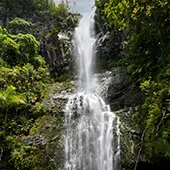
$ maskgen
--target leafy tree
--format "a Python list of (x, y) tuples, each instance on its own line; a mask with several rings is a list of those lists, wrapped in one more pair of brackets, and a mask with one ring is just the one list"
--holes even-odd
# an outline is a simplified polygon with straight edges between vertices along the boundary
[(16, 35), (15, 36), (10, 34), (4, 29), (3, 30), (0, 26), (0, 40), (1, 38), (0, 45), (1, 45), (0, 50), (0, 57), (10, 65), (12, 66), (19, 65), (23, 65), (27, 63), (31, 63), (33, 64), (35, 68), (41, 65), (41, 66), (45, 65), (44, 59), (38, 55), (38, 48), (40, 44), (33, 35), (29, 34), (20, 34), (20, 33)]
[(27, 169), (36, 169), (38, 164), (40, 160), (39, 161), (40, 157), (40, 153), (39, 149), (35, 146), (28, 146), (23, 144), (22, 142), (18, 141), (17, 142), (19, 146), (13, 150), (11, 154), (11, 158), (10, 163), (15, 166), (12, 168), (24, 170)]
[(0, 87), (4, 89), (10, 84), (16, 87), (18, 92), (25, 94), (25, 95), (27, 98), (27, 102), (30, 103), (36, 98), (36, 100), (39, 100), (44, 96), (45, 92), (45, 87), (47, 86), (44, 84), (48, 82), (48, 70), (47, 68), (39, 67), (36, 71), (34, 68), (31, 64), (26, 64), (25, 66), (21, 67), (17, 66), (12, 69), (1, 67), (1, 72), (0, 76), (1, 82)]
[(6, 127), (8, 115), (9, 110), (12, 108), (16, 108), (21, 104), (25, 104), (24, 97), (24, 96), (16, 92), (16, 88), (14, 86), (10, 85), (10, 87), (9, 85), (5, 91), (0, 91), (0, 106), (1, 114), (4, 113), (5, 113), (4, 122), (4, 131), (6, 131)]
[(32, 23), (25, 20), (21, 18), (16, 17), (16, 18), (9, 22), (8, 25), (8, 29), (10, 29), (10, 33), (11, 32), (16, 34), (17, 33), (27, 33), (31, 30), (30, 29), (33, 25)]

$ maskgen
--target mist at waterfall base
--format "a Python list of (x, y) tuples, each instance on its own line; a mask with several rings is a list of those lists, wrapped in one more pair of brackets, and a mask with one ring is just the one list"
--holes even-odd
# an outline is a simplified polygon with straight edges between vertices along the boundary
[(94, 66), (95, 56), (95, 43), (96, 41), (94, 31), (94, 23), (92, 15), (85, 14), (80, 21), (78, 26), (75, 31), (73, 42), (75, 48), (75, 52), (77, 69), (78, 81), (78, 85), (77, 92), (70, 97), (68, 102), (65, 108), (65, 134), (64, 139), (65, 155), (65, 159), (64, 170), (119, 170), (120, 168), (119, 164), (120, 160), (120, 132), (119, 128), (120, 122), (118, 117), (114, 113), (110, 111), (110, 107), (104, 101), (96, 89), (97, 85), (95, 83), (98, 81), (93, 81)]

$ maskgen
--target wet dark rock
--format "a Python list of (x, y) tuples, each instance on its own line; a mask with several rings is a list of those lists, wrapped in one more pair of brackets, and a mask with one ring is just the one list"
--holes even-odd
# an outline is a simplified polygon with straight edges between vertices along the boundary
[(38, 147), (41, 154), (40, 153), (40, 158), (43, 164), (43, 167), (50, 167), (52, 166), (56, 168), (54, 169), (59, 169), (59, 167), (62, 163), (64, 155), (63, 154), (62, 135), (63, 123), (63, 119), (61, 115), (57, 112), (56, 114), (48, 114), (38, 118), (35, 122), (33, 126), (30, 131), (30, 136), (26, 137), (23, 139), (23, 143), (26, 145), (34, 145)]
[(62, 74), (73, 70), (73, 59), (72, 54), (73, 48), (71, 40), (71, 37), (69, 32), (64, 32), (66, 33), (60, 33), (57, 35), (51, 35), (48, 37), (40, 40), (41, 44), (40, 49), (40, 54), (44, 57), (46, 61), (49, 65), (50, 69), (53, 74), (57, 74), (57, 76), (63, 75)]
[(139, 88), (138, 88), (132, 84), (131, 83), (124, 67), (115, 67), (110, 71), (108, 71), (99, 75), (98, 74), (100, 81), (99, 93), (107, 100), (111, 107), (112, 111), (120, 110), (121, 109), (125, 109), (130, 107), (134, 107), (142, 103), (143, 95)]
[(114, 33), (113, 31), (107, 32), (100, 32), (97, 36), (97, 47), (96, 51), (97, 55), (97, 64), (99, 68), (105, 69), (109, 69), (111, 68), (110, 63), (115, 62), (116, 62), (121, 59), (125, 56), (125, 54), (122, 42), (126, 39), (126, 35), (122, 32), (120, 32)]
[(38, 146), (44, 146), (46, 143), (45, 139), (39, 134), (35, 134), (37, 135), (25, 137), (23, 140), (24, 144), (29, 145), (33, 145), (34, 144)]
[(74, 81), (70, 82), (67, 82), (57, 83), (53, 85), (49, 91), (49, 96), (45, 103), (46, 106), (50, 109), (52, 114), (57, 114), (55, 115), (59, 114), (63, 116), (64, 115), (64, 111), (63, 111), (70, 95), (71, 94), (72, 94), (74, 88), (73, 83), (74, 85)]

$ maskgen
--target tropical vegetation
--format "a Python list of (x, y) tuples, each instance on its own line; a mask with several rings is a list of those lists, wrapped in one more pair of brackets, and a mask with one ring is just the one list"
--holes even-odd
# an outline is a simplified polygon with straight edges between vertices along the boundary
[(153, 164), (160, 164), (166, 161), (170, 161), (170, 119), (170, 2), (167, 0), (143, 0), (139, 1), (135, 0), (96, 0), (96, 5), (97, 9), (96, 12), (98, 16), (97, 20), (103, 23), (103, 32), (111, 35), (109, 40), (111, 43), (116, 36), (122, 37), (118, 49), (121, 45), (125, 54), (116, 59), (115, 54), (110, 55), (109, 62), (116, 62), (120, 65), (126, 67), (133, 84), (139, 87), (145, 95), (145, 98), (143, 104), (137, 107), (137, 110), (132, 117), (134, 124), (138, 126), (141, 136), (138, 140), (136, 139), (135, 143), (138, 155), (135, 162), (136, 164), (140, 161)]
[[(68, 30), (73, 32), (78, 20), (77, 16), (68, 11), (68, 6), (62, 3), (57, 6), (55, 4), (52, 0), (16, 0), (12, 1), (8, 0), (0, 0), (0, 169), (4, 170), (19, 169), (43, 169), (45, 167), (51, 169), (55, 164), (55, 169), (58, 165), (59, 159), (56, 161), (51, 161), (50, 155), (47, 159), (46, 156), (47, 153), (52, 154), (52, 146), (44, 147), (45, 140), (39, 135), (38, 130), (40, 127), (40, 122), (44, 122), (44, 124), (51, 122), (60, 124), (62, 121), (59, 114), (57, 117), (49, 115), (47, 119), (46, 116), (50, 111), (46, 106), (45, 101), (48, 96), (48, 90), (52, 85), (56, 77), (52, 77), (52, 74), (49, 65), (41, 55), (41, 49), (43, 39), (47, 40), (49, 36), (57, 36), (58, 32)], [(48, 138), (52, 138), (54, 131), (59, 133), (59, 124), (57, 127), (52, 129), (53, 134)], [(32, 140), (34, 135), (38, 135), (38, 140), (39, 144)], [(56, 142), (55, 146), (57, 149), (58, 145)]]

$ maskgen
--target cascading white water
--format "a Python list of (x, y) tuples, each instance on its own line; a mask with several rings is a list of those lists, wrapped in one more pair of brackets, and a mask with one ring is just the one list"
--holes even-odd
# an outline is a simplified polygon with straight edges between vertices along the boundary
[(93, 90), (92, 81), (92, 77), (94, 65), (94, 60), (95, 42), (96, 40), (94, 34), (94, 24), (93, 17), (90, 16), (92, 15), (85, 14), (84, 15), (80, 21), (79, 26), (80, 27), (77, 27), (75, 32), (73, 44), (74, 44), (76, 51), (75, 51), (77, 59), (77, 63), (78, 77), (79, 84), (78, 91), (84, 90), (89, 92)]
[[(64, 137), (65, 157), (65, 162), (64, 169), (67, 170), (117, 170), (120, 157), (120, 141), (119, 120), (115, 114), (110, 111), (110, 107), (104, 101), (96, 91), (94, 86), (92, 77), (93, 73), (94, 63), (95, 39), (93, 30), (93, 18), (90, 17), (90, 15), (84, 15), (80, 21), (78, 29), (76, 28), (74, 39), (74, 44), (76, 51), (77, 60), (78, 78), (79, 84), (77, 92), (70, 97), (65, 109), (65, 126), (66, 132)], [(112, 131), (115, 130), (115, 133)]]

